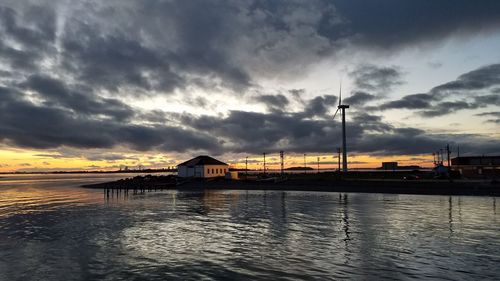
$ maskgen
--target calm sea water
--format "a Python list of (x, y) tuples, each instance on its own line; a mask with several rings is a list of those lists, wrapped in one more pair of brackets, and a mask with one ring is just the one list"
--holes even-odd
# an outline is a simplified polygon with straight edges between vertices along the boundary
[[(105, 197), (102, 191), (77, 188), (82, 183), (110, 180), (110, 175), (31, 175), (0, 178), (0, 280), (272, 280), (348, 279), (363, 280), (393, 279), (398, 280), (418, 279), (431, 280), (500, 280), (500, 216), (497, 204), (500, 198), (331, 193), (317, 193), (266, 191), (218, 191), (190, 192), (176, 191), (154, 192), (136, 195), (116, 194), (109, 198)], [(111, 175), (116, 178), (130, 175)]]

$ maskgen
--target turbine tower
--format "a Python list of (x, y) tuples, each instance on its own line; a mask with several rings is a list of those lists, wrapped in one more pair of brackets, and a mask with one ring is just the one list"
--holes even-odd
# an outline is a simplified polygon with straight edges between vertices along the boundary
[(339, 111), (340, 109), (342, 120), (342, 157), (343, 155), (342, 164), (342, 168), (343, 172), (347, 172), (348, 171), (347, 162), (347, 153), (346, 136), (345, 115), (345, 109), (349, 108), (349, 105), (346, 105), (342, 104), (341, 89), (341, 84), (340, 82), (339, 99), (339, 104), (333, 118), (334, 119)]

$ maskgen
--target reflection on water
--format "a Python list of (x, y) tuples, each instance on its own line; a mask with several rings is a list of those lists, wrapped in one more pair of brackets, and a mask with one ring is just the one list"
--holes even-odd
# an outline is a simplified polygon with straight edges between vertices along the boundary
[(95, 203), (98, 204), (102, 203), (102, 195), (99, 193), (80, 188), (67, 188), (68, 186), (73, 187), (77, 187), (81, 185), (113, 180), (122, 178), (135, 176), (135, 174), (35, 174), (19, 174), (14, 175), (3, 175), (0, 178), (0, 218), (11, 215), (18, 214), (24, 214), (32, 212), (45, 212), (58, 209), (62, 207), (68, 207)]
[(78, 182), (95, 181), (95, 178), (59, 178), (39, 182), (0, 184), (0, 280), (74, 280), (193, 279), (281, 279), (285, 280), (322, 279), (413, 279), (492, 280), (500, 278), (500, 240), (496, 198), (480, 197), (428, 196), (258, 191), (171, 191), (136, 194), (117, 192), (108, 197), (100, 190), (91, 190), (72, 187)]

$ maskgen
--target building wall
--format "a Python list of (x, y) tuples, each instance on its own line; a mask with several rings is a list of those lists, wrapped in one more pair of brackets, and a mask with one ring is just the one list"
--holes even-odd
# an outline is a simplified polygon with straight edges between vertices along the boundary
[(177, 173), (179, 177), (188, 177), (188, 171), (187, 173), (188, 167), (186, 166), (178, 166), (177, 169)]
[(182, 166), (178, 166), (178, 176), (181, 177), (191, 177), (204, 178), (221, 177), (226, 175), (224, 174), (228, 171), (229, 167), (228, 165), (208, 165), (206, 166), (198, 166), (192, 167)]
[(463, 165), (459, 165), (453, 166), (452, 164), (452, 169), (455, 170), (459, 171), (461, 175), (465, 177), (478, 178), (490, 178), (500, 177), (500, 167), (483, 166)]
[(203, 177), (205, 178), (220, 177), (225, 176), (225, 173), (228, 172), (229, 168), (229, 166), (227, 165), (208, 165), (203, 167), (203, 173), (204, 171)]

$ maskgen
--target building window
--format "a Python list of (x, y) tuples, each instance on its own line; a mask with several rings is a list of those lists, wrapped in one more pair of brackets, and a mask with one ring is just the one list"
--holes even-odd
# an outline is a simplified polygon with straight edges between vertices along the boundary
[(212, 175), (214, 173), (214, 169), (212, 169)]
[(210, 174), (210, 169), (207, 169), (207, 174)]

